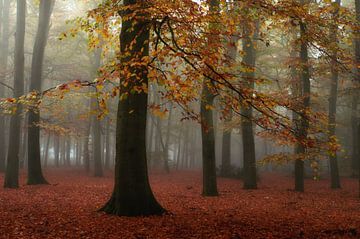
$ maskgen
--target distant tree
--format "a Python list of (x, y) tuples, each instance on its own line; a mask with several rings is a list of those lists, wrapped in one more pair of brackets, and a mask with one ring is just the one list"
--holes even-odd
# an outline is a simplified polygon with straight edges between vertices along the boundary
[[(19, 184), (19, 157), (21, 122), (21, 105), (17, 103), (17, 109), (15, 113), (11, 116), (9, 141), (7, 161), (6, 171), (4, 185), (5, 188), (18, 188)], [(25, 64), (24, 55), (25, 27), (26, 9), (26, 1), (22, 0), (17, 0), (17, 13), (15, 44), (14, 67), (14, 97), (17, 98), (23, 95), (24, 87), (24, 62)]]
[[(229, 114), (225, 116), (224, 125), (223, 135), (222, 140), (222, 155), (221, 168), (220, 175), (224, 177), (226, 177), (230, 176), (231, 172), (231, 147), (232, 129), (227, 129), (227, 125), (231, 122), (233, 115), (232, 109), (231, 108)], [(225, 49), (226, 50), (225, 55), (228, 67), (229, 66), (230, 67), (235, 64), (236, 64), (237, 52), (238, 50), (237, 45), (239, 38), (240, 37), (233, 35), (235, 36), (229, 36), (225, 43), (226, 44)], [(227, 7), (228, 7), (228, 12), (230, 13), (234, 10), (232, 5), (229, 3)]]
[[(101, 136), (101, 122), (98, 118), (96, 114), (95, 113), (92, 117), (92, 132), (93, 138), (92, 136), (93, 142), (92, 140), (93, 145), (92, 149), (93, 149), (94, 171), (94, 176), (97, 177), (102, 177), (103, 175), (102, 151)], [(101, 64), (101, 59), (102, 49), (100, 48), (96, 48), (98, 49), (95, 49), (94, 59), (93, 72), (95, 73), (91, 74), (96, 77), (97, 75), (97, 71), (99, 68)], [(91, 109), (92, 113), (94, 112), (98, 112), (99, 108), (99, 104), (97, 95), (91, 99)]]
[[(39, 16), (38, 27), (35, 39), (35, 43), (33, 53), (31, 70), (30, 85), (30, 91), (35, 91), (39, 93), (42, 89), (42, 84), (43, 66), (45, 50), (47, 42), (49, 32), (50, 24), (50, 20), (55, 1), (56, 0), (41, 0), (39, 7)], [(40, 143), (40, 129), (38, 125), (40, 121), (40, 112), (36, 112), (37, 109), (29, 111), (29, 116), (28, 121), (29, 126), (28, 131), (28, 179), (27, 183), (30, 185), (37, 184), (47, 184), (42, 172), (41, 164)]]
[(148, 86), (148, 69), (146, 64), (137, 64), (145, 58), (149, 56), (150, 22), (146, 20), (146, 15), (138, 11), (145, 9), (146, 6), (144, 1), (134, 0), (124, 0), (123, 3), (125, 9), (119, 12), (123, 18), (122, 26), (120, 36), (121, 42), (120, 47), (121, 57), (121, 62), (120, 77), (122, 86), (120, 90), (121, 98), (118, 105), (118, 109), (116, 135), (116, 154), (115, 177), (115, 185), (113, 193), (109, 201), (101, 210), (111, 214), (126, 216), (154, 215), (161, 214), (165, 211), (156, 200), (151, 189), (148, 178), (146, 152), (146, 121), (148, 96), (146, 92), (142, 91), (134, 93), (130, 93), (131, 89), (137, 87)]
[[(356, 73), (355, 84), (360, 84), (360, 68), (359, 70), (360, 62), (360, 30), (357, 30), (355, 34), (355, 56), (356, 62), (355, 60), (356, 68)], [(356, 132), (358, 137), (358, 142), (356, 142), (356, 145), (353, 145), (354, 150), (357, 150), (357, 155), (356, 153), (357, 158), (355, 160), (357, 161), (357, 165), (359, 182), (359, 198), (360, 196), (360, 146), (360, 122), (359, 118), (357, 118), (357, 122), (356, 124), (357, 128)], [(356, 23), (359, 27), (360, 23), (360, 2), (357, 0), (355, 0), (356, 14)], [(356, 95), (359, 96), (359, 90), (357, 90)], [(357, 111), (357, 106), (356, 109)]]

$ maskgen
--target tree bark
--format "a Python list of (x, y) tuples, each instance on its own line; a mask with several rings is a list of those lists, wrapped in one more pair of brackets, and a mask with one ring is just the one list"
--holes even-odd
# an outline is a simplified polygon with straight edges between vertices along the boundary
[[(21, 115), (22, 107), (18, 103), (16, 113), (11, 117), (10, 128), (10, 134), (9, 141), (7, 162), (5, 178), (4, 185), (5, 188), (18, 188), (19, 184), (19, 159), (20, 137)], [(17, 14), (16, 31), (15, 42), (14, 73), (14, 97), (19, 97), (23, 95), (24, 87), (24, 52), (25, 30), (26, 8), (26, 1), (22, 0), (17, 0)]]
[[(130, 62), (142, 62), (143, 57), (149, 56), (150, 25), (146, 18), (146, 14), (141, 14), (137, 11), (133, 9), (135, 6), (142, 9), (145, 6), (143, 1), (135, 0), (124, 0), (124, 6), (129, 8), (120, 13), (124, 17), (120, 37), (121, 43), (120, 49), (122, 57), (122, 68), (119, 73), (123, 74), (132, 73), (132, 76), (124, 76), (120, 78), (131, 77), (126, 79), (129, 84), (125, 87), (121, 87), (121, 94), (129, 93), (127, 97), (119, 101), (117, 118), (116, 141), (115, 187), (111, 198), (102, 210), (108, 213), (124, 216), (135, 216), (156, 215), (163, 214), (165, 211), (155, 198), (151, 189), (148, 178), (148, 172), (146, 156), (146, 123), (148, 95), (144, 92), (131, 94), (130, 91), (134, 86), (148, 85), (148, 70), (146, 65), (135, 66)], [(129, 14), (133, 14), (132, 18), (125, 17)]]
[[(42, 79), (44, 55), (48, 37), (50, 25), (50, 20), (55, 0), (40, 0), (38, 28), (35, 40), (34, 48), (33, 52), (31, 72), (30, 83), (30, 91), (41, 92), (42, 88)], [(29, 111), (28, 145), (28, 179), (27, 184), (29, 185), (44, 184), (48, 183), (44, 177), (42, 172), (40, 154), (40, 128), (37, 126), (40, 121), (40, 114), (39, 109)]]
[[(337, 50), (334, 50), (331, 62), (331, 85), (329, 103), (329, 117), (328, 115), (329, 123), (328, 129), (329, 131), (329, 137), (336, 137), (336, 115), (337, 107), (338, 87), (338, 83), (339, 73), (337, 67)], [(336, 189), (341, 188), (340, 181), (338, 165), (336, 152), (329, 156), (330, 165), (331, 183), (331, 188)], [(335, 43), (337, 48), (337, 41), (338, 43), (337, 36), (338, 26), (336, 22), (338, 17), (339, 9), (342, 0), (336, 0), (336, 4), (335, 9), (333, 15), (333, 21), (334, 19), (333, 25), (331, 28), (330, 38), (331, 42)]]

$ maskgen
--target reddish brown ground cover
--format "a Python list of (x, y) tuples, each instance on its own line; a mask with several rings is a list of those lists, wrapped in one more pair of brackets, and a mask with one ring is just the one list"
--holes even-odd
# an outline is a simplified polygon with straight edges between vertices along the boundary
[[(357, 197), (357, 181), (350, 179), (342, 179), (343, 189), (331, 191), (327, 180), (315, 181), (310, 180), (306, 181), (306, 192), (302, 194), (291, 191), (292, 179), (284, 176), (268, 175), (262, 176), (258, 191), (243, 191), (239, 180), (219, 179), (219, 190), (222, 196), (214, 198), (204, 198), (200, 196), (201, 188), (201, 175), (197, 172), (176, 172), (169, 175), (157, 174), (151, 176), (152, 187), (158, 199), (171, 213), (170, 215), (142, 218), (127, 218), (106, 215), (97, 211), (109, 197), (112, 190), (112, 175), (102, 178), (95, 178), (87, 176), (79, 170), (46, 170), (46, 176), (53, 185), (45, 186), (22, 186), (17, 190), (0, 189), (0, 238), (360, 238), (360, 201)], [(20, 181), (25, 184), (24, 176)], [(3, 174), (0, 183), (3, 184)]]

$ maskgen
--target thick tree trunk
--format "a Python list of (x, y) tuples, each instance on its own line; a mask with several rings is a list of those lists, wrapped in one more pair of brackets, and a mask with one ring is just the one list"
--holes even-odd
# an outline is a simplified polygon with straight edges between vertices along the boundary
[[(17, 112), (11, 117), (10, 128), (10, 132), (7, 163), (4, 185), (5, 188), (18, 188), (19, 184), (19, 159), (20, 137), (21, 115), (21, 105), (18, 104)], [(26, 7), (26, 1), (22, 0), (17, 0), (17, 16), (16, 29), (15, 46), (14, 73), (15, 71), (14, 80), (14, 97), (19, 97), (23, 94), (24, 86), (24, 51), (25, 29)]]
[[(44, 55), (48, 37), (50, 20), (55, 0), (40, 0), (38, 28), (35, 40), (35, 43), (33, 52), (31, 72), (30, 83), (30, 91), (41, 92), (42, 88), (42, 79)], [(36, 110), (29, 111), (29, 118), (28, 141), (28, 179), (27, 184), (30, 185), (43, 184), (47, 184), (42, 172), (40, 154), (40, 128), (37, 126), (40, 121), (40, 112)]]
[[(331, 64), (331, 85), (329, 103), (329, 124), (328, 128), (329, 132), (329, 137), (336, 137), (336, 115), (337, 107), (338, 87), (338, 83), (339, 73), (337, 68), (337, 64), (336, 60), (337, 56), (337, 52), (335, 49), (333, 52), (333, 58)], [(336, 189), (341, 188), (340, 183), (339, 171), (338, 167), (337, 156), (336, 152), (329, 156), (330, 165), (331, 179), (331, 188)], [(336, 0), (336, 4), (335, 9), (333, 16), (334, 21), (331, 32), (330, 38), (332, 43), (337, 43), (337, 36), (338, 26), (336, 22), (338, 15), (340, 5), (341, 1), (340, 0)]]
[(130, 91), (134, 86), (148, 85), (148, 71), (146, 66), (135, 66), (130, 62), (142, 62), (143, 57), (149, 56), (150, 23), (143, 18), (146, 17), (131, 9), (139, 3), (138, 7), (143, 7), (143, 2), (138, 0), (124, 0), (124, 6), (130, 7), (121, 15), (134, 14), (132, 18), (125, 17), (123, 19), (120, 39), (121, 43), (122, 67), (121, 74), (133, 73), (135, 75), (126, 79), (129, 84), (125, 87), (121, 87), (121, 94), (130, 93), (127, 97), (119, 101), (117, 118), (116, 141), (115, 187), (111, 198), (102, 210), (108, 213), (124, 216), (133, 216), (156, 215), (163, 214), (165, 210), (160, 205), (156, 200), (151, 189), (148, 178), (148, 172), (146, 156), (146, 123), (148, 95), (144, 92), (131, 94)]
[[(0, 18), (2, 25), (1, 31), (0, 54), (0, 80), (5, 82), (7, 73), (8, 58), (9, 52), (9, 36), (10, 38), (9, 29), (9, 24), (10, 4), (11, 0), (0, 0), (4, 3), (1, 9), (0, 7), (0, 11), (2, 11), (2, 17)], [(3, 132), (5, 132), (5, 118), (0, 115), (0, 133), (1, 131), (0, 138), (0, 172), (5, 172), (6, 143), (5, 135)], [(5, 94), (4, 86), (0, 86), (0, 97), (5, 97), (4, 92)]]
[[(244, 173), (244, 189), (256, 189), (257, 187), (256, 165), (255, 144), (254, 136), (252, 119), (253, 113), (252, 107), (246, 106), (241, 109), (242, 118), (241, 123), (242, 133), (243, 151)], [(255, 27), (255, 32), (251, 32), (251, 25), (248, 23), (244, 23), (244, 28), (243, 49), (244, 54), (243, 60), (243, 64), (253, 70), (243, 73), (243, 81), (246, 87), (254, 90), (255, 82), (255, 75), (256, 53), (253, 37), (258, 35), (258, 26)]]

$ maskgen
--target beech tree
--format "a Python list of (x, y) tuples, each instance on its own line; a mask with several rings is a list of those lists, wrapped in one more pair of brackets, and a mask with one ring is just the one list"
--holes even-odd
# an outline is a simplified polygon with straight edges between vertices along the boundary
[[(39, 7), (39, 17), (37, 34), (36, 35), (34, 48), (33, 52), (31, 73), (30, 82), (30, 91), (34, 91), (36, 95), (41, 92), (42, 88), (43, 65), (45, 50), (49, 32), (50, 24), (50, 20), (55, 1), (56, 0), (41, 0)], [(41, 164), (40, 141), (40, 129), (38, 125), (40, 122), (40, 112), (36, 112), (35, 110), (31, 110), (29, 113), (28, 125), (29, 123), (28, 140), (28, 184), (47, 184), (42, 172)]]
[(141, 12), (141, 10), (146, 10), (146, 2), (135, 0), (124, 0), (124, 9), (120, 11), (123, 21), (120, 35), (121, 43), (120, 47), (121, 57), (121, 66), (120, 70), (121, 80), (120, 98), (118, 106), (116, 133), (116, 143), (115, 184), (113, 193), (110, 199), (107, 203), (101, 210), (111, 214), (126, 216), (155, 215), (163, 214), (165, 211), (155, 198), (151, 189), (148, 178), (146, 152), (146, 121), (148, 96), (146, 92), (142, 91), (134, 93), (130, 93), (130, 89), (136, 86), (141, 87), (148, 86), (148, 73), (147, 64), (141, 64), (149, 55), (150, 26), (146, 13)]

